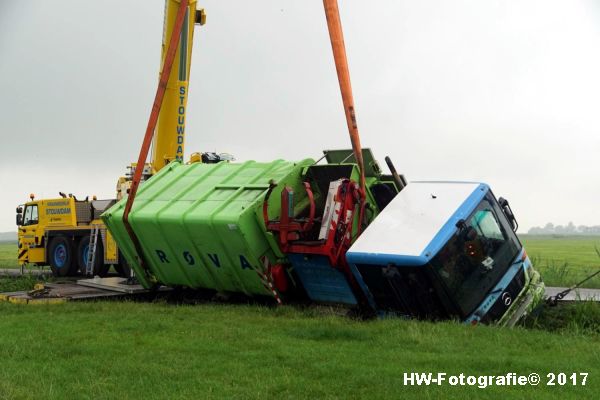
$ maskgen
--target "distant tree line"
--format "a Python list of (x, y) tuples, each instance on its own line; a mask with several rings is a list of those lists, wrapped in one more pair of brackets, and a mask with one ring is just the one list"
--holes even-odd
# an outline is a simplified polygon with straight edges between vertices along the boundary
[(527, 234), (538, 235), (549, 235), (553, 234), (562, 235), (600, 235), (600, 225), (591, 226), (581, 225), (577, 226), (572, 223), (574, 222), (570, 222), (566, 225), (555, 225), (551, 223), (547, 223), (544, 227), (533, 227), (528, 230)]

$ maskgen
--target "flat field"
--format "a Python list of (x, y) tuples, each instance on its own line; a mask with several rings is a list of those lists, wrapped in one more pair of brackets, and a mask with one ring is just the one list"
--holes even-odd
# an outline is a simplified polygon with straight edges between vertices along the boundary
[(13, 242), (0, 242), (0, 268), (18, 268), (17, 255), (17, 244)]
[[(549, 286), (570, 286), (582, 280), (594, 272), (600, 270), (600, 256), (596, 253), (596, 248), (600, 249), (600, 237), (596, 236), (542, 236), (520, 235), (521, 240), (535, 267), (539, 269), (545, 282)], [(581, 286), (600, 288), (600, 274)]]

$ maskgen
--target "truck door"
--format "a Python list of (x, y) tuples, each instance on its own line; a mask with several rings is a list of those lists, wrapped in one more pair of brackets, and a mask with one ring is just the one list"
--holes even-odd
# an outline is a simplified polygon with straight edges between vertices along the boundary
[(19, 252), (19, 263), (22, 264), (27, 262), (32, 263), (43, 262), (45, 258), (44, 251), (41, 241), (42, 232), (39, 232), (39, 212), (37, 203), (31, 203), (26, 205), (23, 215), (22, 225), (19, 228), (19, 241), (20, 245)]

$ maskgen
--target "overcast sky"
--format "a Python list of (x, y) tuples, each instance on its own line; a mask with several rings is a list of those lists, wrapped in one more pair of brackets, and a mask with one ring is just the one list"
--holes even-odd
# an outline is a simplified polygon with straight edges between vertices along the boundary
[[(372, 149), (384, 168), (383, 158), (388, 154), (409, 180), (432, 179), (482, 181), (491, 185), (496, 195), (508, 198), (524, 232), (531, 226), (553, 223), (600, 224), (600, 175), (597, 170), (600, 157), (600, 7), (598, 1), (459, 1), (339, 0), (362, 144)], [(15, 206), (26, 201), (31, 191), (39, 197), (54, 197), (60, 191), (114, 198), (116, 181), (138, 154), (157, 84), (164, 1), (0, 0), (0, 231), (15, 230)], [(321, 0), (206, 0), (199, 3), (208, 13), (207, 25), (196, 28), (187, 117), (186, 156), (195, 151), (231, 152), (239, 160), (258, 160), (318, 158), (322, 149), (350, 147)]]

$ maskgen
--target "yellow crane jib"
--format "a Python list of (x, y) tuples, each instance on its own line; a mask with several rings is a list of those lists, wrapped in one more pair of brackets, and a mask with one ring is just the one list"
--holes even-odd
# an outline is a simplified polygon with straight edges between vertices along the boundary
[[(197, 0), (189, 0), (180, 38), (172, 69), (169, 76), (155, 134), (153, 140), (151, 162), (154, 172), (156, 172), (173, 160), (183, 161), (185, 137), (185, 123), (188, 93), (188, 86), (191, 61), (194, 25), (204, 25), (206, 18), (205, 9), (196, 10)], [(165, 5), (160, 74), (162, 74), (166, 55), (175, 22), (175, 18), (180, 4), (180, 0), (166, 0)]]

